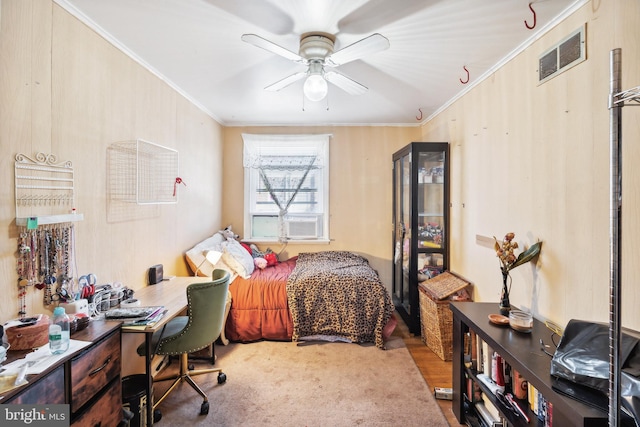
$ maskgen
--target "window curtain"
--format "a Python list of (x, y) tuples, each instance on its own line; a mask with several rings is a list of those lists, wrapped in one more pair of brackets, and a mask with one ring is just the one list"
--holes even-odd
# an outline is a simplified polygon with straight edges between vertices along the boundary
[[(330, 135), (288, 135), (272, 136), (243, 134), (244, 145), (243, 160), (243, 167), (257, 169), (261, 180), (275, 204), (279, 209), (278, 215), (279, 235), (281, 240), (286, 238), (284, 220), (290, 206), (298, 194), (309, 173), (313, 169), (321, 169), (326, 160), (323, 155), (325, 146), (329, 140)], [(276, 173), (282, 171), (291, 172), (288, 188), (293, 188), (293, 192), (278, 187)]]

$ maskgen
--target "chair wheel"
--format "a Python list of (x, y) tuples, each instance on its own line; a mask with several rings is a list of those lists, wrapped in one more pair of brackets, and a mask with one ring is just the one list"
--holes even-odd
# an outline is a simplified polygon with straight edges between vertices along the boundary
[(194, 366), (193, 364), (189, 364), (188, 366), (188, 370), (194, 370)]
[(226, 374), (225, 374), (222, 372), (220, 372), (217, 378), (218, 384), (222, 384), (226, 382), (227, 378)]
[(208, 401), (204, 401), (201, 406), (200, 415), (205, 415), (209, 413), (209, 403)]
[(153, 422), (155, 423), (159, 422), (162, 418), (162, 414), (160, 410), (156, 409), (153, 412)]

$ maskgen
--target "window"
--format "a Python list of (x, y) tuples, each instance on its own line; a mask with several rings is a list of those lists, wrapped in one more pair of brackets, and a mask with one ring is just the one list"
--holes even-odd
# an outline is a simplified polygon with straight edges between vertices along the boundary
[(329, 141), (330, 135), (259, 135), (243, 134), (244, 145), (245, 191), (245, 204), (244, 235), (246, 240), (287, 242), (296, 241), (328, 241)]

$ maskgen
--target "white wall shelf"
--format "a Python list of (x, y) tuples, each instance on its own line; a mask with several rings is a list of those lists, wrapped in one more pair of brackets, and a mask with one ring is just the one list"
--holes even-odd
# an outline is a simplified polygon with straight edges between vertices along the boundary
[(31, 218), (35, 220), (37, 226), (64, 223), (71, 222), (75, 222), (82, 221), (84, 218), (83, 214), (73, 213), (72, 214), (50, 215), (39, 216), (31, 217), (26, 217), (16, 218), (16, 226), (27, 226), (30, 222)]

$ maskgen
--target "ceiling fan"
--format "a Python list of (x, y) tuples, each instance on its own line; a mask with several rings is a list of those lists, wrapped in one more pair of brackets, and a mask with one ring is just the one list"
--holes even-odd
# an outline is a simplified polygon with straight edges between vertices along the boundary
[(339, 50), (334, 52), (335, 36), (327, 33), (318, 32), (303, 33), (300, 39), (299, 54), (278, 45), (255, 34), (245, 34), (240, 37), (243, 41), (281, 56), (294, 62), (307, 66), (307, 70), (295, 73), (266, 87), (265, 90), (278, 91), (306, 77), (303, 89), (305, 96), (312, 101), (320, 101), (327, 95), (329, 82), (350, 94), (356, 95), (366, 92), (368, 88), (352, 79), (334, 70), (333, 68), (389, 48), (390, 44), (387, 38), (377, 33), (371, 35)]

